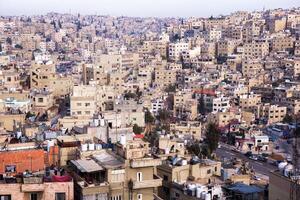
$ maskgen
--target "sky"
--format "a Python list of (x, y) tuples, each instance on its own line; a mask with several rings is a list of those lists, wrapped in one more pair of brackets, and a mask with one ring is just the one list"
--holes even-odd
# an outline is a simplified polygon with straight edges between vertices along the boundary
[(199, 17), (207, 17), (212, 15), (216, 16), (221, 14), (225, 15), (238, 10), (245, 10), (250, 11), (266, 9), (300, 7), (300, 0), (0, 0), (0, 15), (6, 15), (10, 16), (15, 15), (26, 15), (45, 14), (49, 12), (90, 14), (121, 16), (135, 16), (146, 17), (150, 16), (161, 17), (188, 17), (192, 16)]

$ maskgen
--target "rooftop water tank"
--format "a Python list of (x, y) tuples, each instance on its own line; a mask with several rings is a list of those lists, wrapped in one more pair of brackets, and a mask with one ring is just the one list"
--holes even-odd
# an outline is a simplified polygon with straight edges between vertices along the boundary
[(126, 135), (121, 135), (120, 138), (120, 142), (122, 145), (126, 145)]
[(280, 162), (278, 165), (278, 169), (281, 171), (279, 172), (283, 172), (285, 167), (287, 167), (285, 166), (289, 164), (288, 163), (284, 161), (285, 162)]
[(286, 167), (284, 169), (284, 175), (285, 177), (289, 177), (292, 173), (294, 168), (292, 164), (290, 164), (286, 165)]
[(201, 198), (202, 189), (201, 185), (200, 187), (197, 187), (196, 192), (196, 196), (197, 198)]
[(85, 150), (86, 152), (88, 148), (88, 144), (82, 144), (81, 147), (81, 151), (85, 152)]
[(88, 149), (91, 151), (95, 150), (95, 144), (93, 143), (89, 143), (88, 145)]

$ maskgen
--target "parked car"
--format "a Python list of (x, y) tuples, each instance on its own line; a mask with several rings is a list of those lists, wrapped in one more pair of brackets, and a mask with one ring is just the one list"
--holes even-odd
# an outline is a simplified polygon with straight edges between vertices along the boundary
[(258, 160), (258, 156), (254, 155), (253, 155), (249, 157), (249, 159), (257, 161)]
[(253, 155), (251, 151), (249, 151), (244, 154), (246, 157), (251, 157)]
[(253, 178), (255, 180), (260, 181), (262, 179), (258, 176), (254, 175)]
[(261, 155), (259, 155), (258, 158), (258, 160), (263, 162), (267, 162), (267, 158)]

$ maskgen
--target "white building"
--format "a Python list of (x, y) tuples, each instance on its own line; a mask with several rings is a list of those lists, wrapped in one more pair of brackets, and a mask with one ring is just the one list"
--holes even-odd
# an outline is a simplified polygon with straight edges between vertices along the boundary
[(182, 52), (187, 52), (189, 48), (189, 44), (184, 42), (181, 42), (177, 43), (173, 43), (169, 44), (169, 58), (175, 60), (176, 60), (180, 59)]
[(220, 96), (222, 97), (214, 98), (213, 101), (212, 105), (213, 107), (212, 111), (217, 112), (224, 111), (228, 109), (229, 107), (230, 109), (230, 101), (228, 97), (226, 97)]
[(151, 102), (151, 107), (150, 112), (154, 114), (155, 115), (157, 115), (159, 110), (162, 110), (164, 107), (164, 100), (161, 98), (157, 98), (159, 99), (156, 99), (152, 101)]

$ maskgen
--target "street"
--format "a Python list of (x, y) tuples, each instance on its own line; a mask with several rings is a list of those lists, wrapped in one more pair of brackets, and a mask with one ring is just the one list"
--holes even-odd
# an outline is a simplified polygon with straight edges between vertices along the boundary
[(248, 158), (244, 155), (238, 152), (232, 151), (231, 149), (224, 146), (222, 146), (216, 150), (216, 153), (218, 157), (223, 158), (229, 158), (227, 159), (233, 158), (235, 157), (246, 161), (249, 162), (249, 166), (254, 168), (252, 169), (254, 169), (256, 173), (262, 174), (268, 176), (270, 171), (277, 169), (277, 167), (270, 164), (266, 162), (256, 161), (252, 160)]

